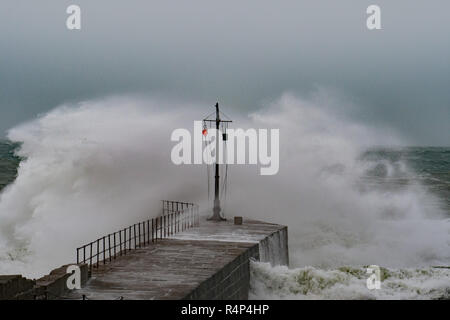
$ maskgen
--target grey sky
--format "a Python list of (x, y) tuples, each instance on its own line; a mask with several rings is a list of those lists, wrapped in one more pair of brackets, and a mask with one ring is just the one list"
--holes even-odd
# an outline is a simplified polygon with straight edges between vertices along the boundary
[[(352, 103), (351, 116), (371, 124), (393, 126), (416, 145), (450, 145), (450, 2), (446, 0), (415, 1), (355, 0), (327, 1), (305, 0), (287, 1), (261, 0), (119, 1), (106, 0), (38, 1), (2, 0), (0, 6), (0, 137), (9, 128), (65, 102), (96, 98), (111, 94), (145, 93), (214, 103), (216, 99), (236, 108), (233, 112), (247, 112), (261, 106), (262, 102), (277, 98), (287, 90), (303, 96), (311, 95), (320, 87), (338, 92)], [(69, 4), (78, 4), (82, 10), (82, 31), (68, 31), (65, 26), (66, 9)], [(378, 4), (382, 11), (382, 31), (368, 31), (365, 26), (366, 9), (369, 4)]]

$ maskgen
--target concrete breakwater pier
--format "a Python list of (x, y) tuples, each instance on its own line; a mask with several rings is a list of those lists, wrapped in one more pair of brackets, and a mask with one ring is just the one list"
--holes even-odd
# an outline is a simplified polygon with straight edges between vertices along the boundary
[[(0, 276), (0, 299), (90, 299), (94, 300), (133, 299), (247, 299), (250, 285), (250, 259), (271, 263), (273, 265), (289, 265), (287, 227), (243, 218), (218, 222), (196, 217), (188, 213), (194, 222), (189, 228), (175, 232), (162, 233), (163, 223), (158, 229), (158, 222), (148, 222), (147, 226), (152, 233), (141, 235), (141, 224), (138, 239), (149, 239), (148, 245), (131, 244), (136, 240), (137, 231), (129, 232), (129, 245), (133, 247), (127, 250), (120, 241), (120, 249), (111, 254), (111, 249), (118, 247), (114, 239), (114, 244), (103, 248), (101, 253), (101, 241), (105, 242), (105, 236), (97, 241), (97, 254), (91, 252), (95, 242), (90, 243), (90, 247), (82, 247), (83, 254), (77, 250), (81, 273), (82, 288), (78, 290), (68, 290), (66, 284), (70, 274), (66, 273), (67, 265), (52, 271), (49, 275), (37, 280), (28, 280), (18, 275), (12, 276)], [(182, 212), (176, 210), (173, 214), (175, 218), (172, 224), (168, 223), (168, 228), (176, 229), (176, 224), (185, 220)], [(120, 234), (124, 244), (128, 243), (128, 236)], [(171, 221), (170, 215), (166, 211), (167, 221)], [(156, 236), (150, 226), (155, 228)], [(147, 230), (144, 224), (142, 230)], [(90, 252), (86, 258), (86, 251)]]
[(247, 299), (250, 280), (250, 259), (288, 265), (287, 227), (250, 220), (244, 220), (242, 225), (234, 225), (232, 221), (216, 222), (201, 220), (200, 226), (192, 228), (151, 245), (134, 251), (130, 254), (119, 257), (111, 263), (101, 266), (93, 271), (91, 277), (82, 289), (74, 291), (67, 297), (80, 300), (83, 296), (88, 299)]

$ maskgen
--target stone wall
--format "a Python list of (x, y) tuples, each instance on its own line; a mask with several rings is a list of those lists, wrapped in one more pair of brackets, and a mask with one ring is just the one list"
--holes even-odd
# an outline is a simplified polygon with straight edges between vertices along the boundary
[(183, 299), (198, 300), (247, 300), (248, 296), (250, 279), (250, 259), (259, 259), (259, 248), (257, 243), (256, 245), (250, 248), (226, 265), (210, 278), (205, 281), (187, 296)]
[(20, 275), (0, 275), (0, 300), (14, 299), (18, 299), (20, 295), (31, 294), (36, 282), (34, 280), (30, 280), (25, 278)]
[[(20, 275), (8, 275), (0, 276), (0, 300), (32, 300), (36, 299), (41, 300), (50, 300), (63, 299), (68, 290), (66, 283), (70, 274), (66, 273), (67, 267), (70, 265), (65, 265), (52, 271), (47, 275), (37, 280), (26, 279)], [(89, 277), (88, 267), (85, 263), (81, 265), (79, 265), (81, 273), (81, 285), (84, 285), (87, 281)]]
[(289, 264), (287, 227), (283, 227), (279, 231), (275, 232), (250, 248), (231, 262), (226, 265), (210, 278), (205, 281), (187, 296), (183, 299), (200, 300), (247, 300), (250, 284), (250, 258), (264, 262), (269, 262), (273, 265), (287, 265)]

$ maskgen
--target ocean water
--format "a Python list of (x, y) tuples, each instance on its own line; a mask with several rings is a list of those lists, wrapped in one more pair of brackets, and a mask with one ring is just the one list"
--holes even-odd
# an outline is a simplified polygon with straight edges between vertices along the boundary
[(16, 177), (17, 173), (17, 169), (21, 159), (15, 154), (15, 150), (20, 146), (18, 143), (13, 143), (9, 141), (5, 140), (0, 140), (0, 191), (9, 184), (13, 182)]
[(390, 188), (394, 191), (403, 188), (408, 185), (416, 183), (425, 186), (432, 193), (438, 196), (438, 202), (430, 204), (439, 206), (450, 215), (450, 148), (446, 147), (409, 147), (396, 149), (390, 148), (381, 148), (369, 150), (361, 155), (361, 160), (375, 164), (363, 179), (366, 186), (376, 186), (384, 188)]
[[(368, 265), (344, 265), (340, 267), (322, 268), (307, 266), (288, 268), (284, 266), (271, 267), (269, 263), (251, 262), (251, 284), (250, 299), (414, 299), (450, 299), (450, 266), (446, 264), (442, 266), (426, 266), (407, 268), (386, 268), (381, 265), (381, 288), (369, 290), (366, 283), (369, 276), (367, 272)], [(443, 218), (442, 223), (447, 223), (450, 219), (450, 148), (442, 147), (427, 147), (383, 148), (372, 148), (362, 153), (359, 158), (366, 166), (365, 174), (360, 177), (355, 186), (361, 193), (379, 190), (393, 194), (400, 193), (410, 186), (422, 186), (436, 197), (425, 197), (423, 207), (433, 211), (437, 210), (443, 212), (447, 219)], [(442, 244), (450, 249), (450, 243)]]
[[(348, 298), (388, 299), (393, 298), (434, 299), (448, 298), (450, 255), (450, 223), (449, 196), (450, 148), (372, 148), (368, 151), (366, 145), (399, 144), (401, 139), (330, 113), (329, 109), (290, 95), (283, 95), (280, 99), (253, 115), (233, 118), (240, 128), (280, 128), (280, 172), (276, 175), (268, 177), (259, 176), (256, 167), (232, 166), (229, 177), (228, 201), (224, 201), (226, 215), (240, 214), (250, 218), (287, 225), (289, 230), (290, 268), (272, 267), (265, 264), (252, 263), (251, 298), (333, 299)], [(77, 247), (91, 239), (160, 212), (160, 199), (171, 198), (198, 202), (203, 207), (208, 206), (205, 168), (201, 166), (175, 166), (170, 161), (171, 142), (169, 138), (173, 129), (189, 127), (185, 120), (198, 113), (198, 106), (180, 104), (174, 112), (174, 103), (121, 97), (87, 102), (74, 106), (61, 106), (30, 122), (11, 129), (7, 137), (16, 143), (0, 142), (0, 247), (0, 274), (21, 274), (34, 278), (47, 274), (49, 270), (72, 261)], [(366, 265), (380, 265), (384, 278), (381, 290), (370, 291), (365, 287)]]

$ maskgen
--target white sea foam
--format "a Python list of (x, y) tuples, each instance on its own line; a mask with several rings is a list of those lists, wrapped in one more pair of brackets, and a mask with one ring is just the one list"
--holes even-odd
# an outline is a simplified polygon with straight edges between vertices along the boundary
[(312, 267), (306, 267), (290, 269), (284, 266), (271, 267), (269, 263), (251, 262), (251, 289), (249, 295), (249, 299), (356, 299), (381, 299), (385, 300), (396, 299), (450, 299), (450, 268), (429, 268), (381, 269), (381, 289), (368, 290), (366, 283), (368, 276), (364, 267), (341, 267), (337, 269), (320, 269)]

